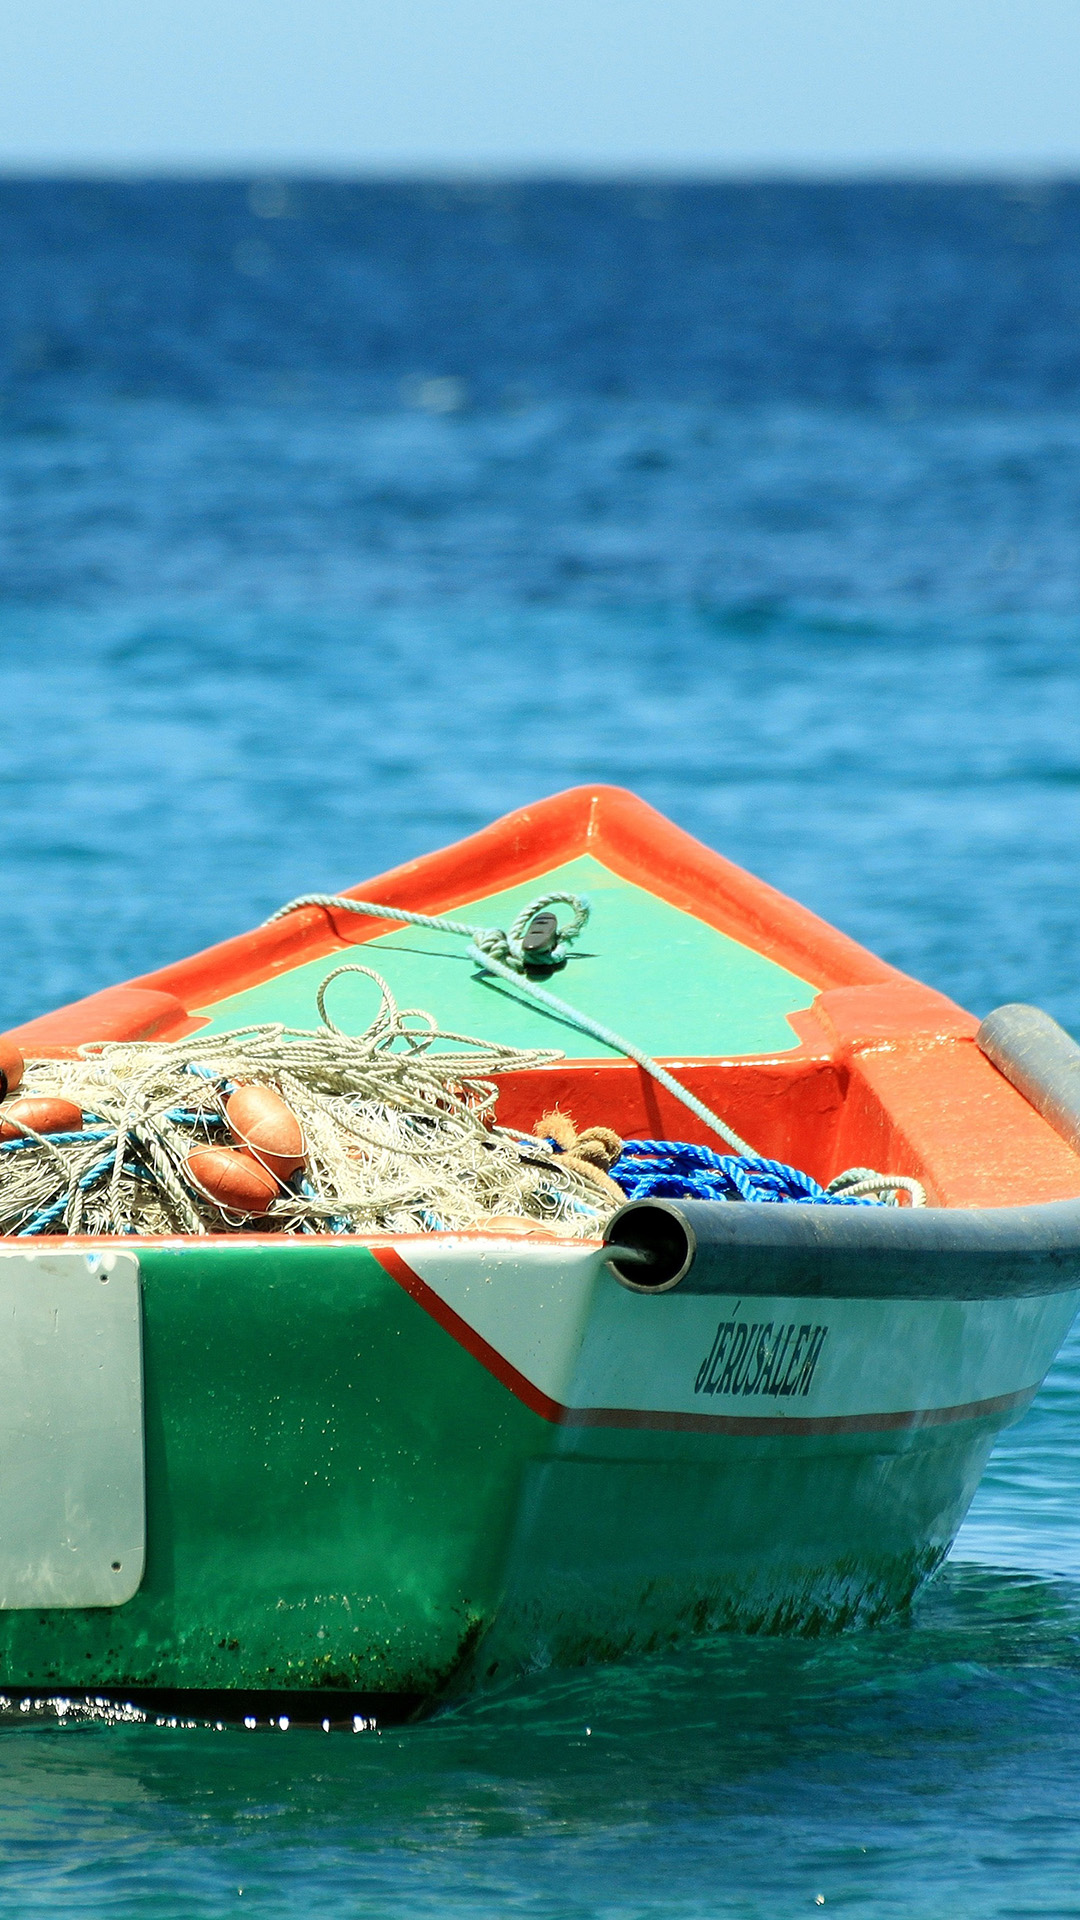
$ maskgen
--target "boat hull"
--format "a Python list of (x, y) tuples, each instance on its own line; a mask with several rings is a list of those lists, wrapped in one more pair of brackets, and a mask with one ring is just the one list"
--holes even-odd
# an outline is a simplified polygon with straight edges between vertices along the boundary
[[(43, 1239), (17, 1209), (0, 1262), (0, 1686), (165, 1695), (434, 1697), (462, 1676), (647, 1649), (715, 1626), (815, 1632), (875, 1619), (903, 1604), (950, 1547), (998, 1429), (1021, 1415), (1046, 1373), (1080, 1298), (1080, 1051), (1042, 1015), (1002, 1008), (983, 1025), (616, 790), (587, 786), (538, 804), (342, 896), (295, 905), (263, 927), (31, 1022), (11, 1036), (29, 1058), (71, 1059), (96, 1042), (175, 1042), (266, 1022), (310, 1027), (331, 971), (337, 1024), (357, 1033), (371, 1020), (369, 962), (403, 1005), (425, 1007), (441, 1030), (566, 1056), (498, 1074), (498, 1123), (528, 1135), (551, 1110), (630, 1140), (713, 1142), (701, 1102), (764, 1156), (797, 1166), (825, 1186), (856, 1165), (921, 1183), (926, 1208), (635, 1201), (609, 1224), (610, 1246), (482, 1232), (371, 1239), (245, 1230), (178, 1241)], [(592, 899), (589, 935), (554, 982), (572, 1017), (471, 963), (447, 923), (506, 930), (540, 897)], [(641, 1048), (674, 1074), (692, 1103), (635, 1063)], [(68, 1394), (56, 1386), (63, 1365), (106, 1368)], [(113, 1322), (91, 1303), (110, 1260)], [(596, 1020), (631, 1037), (633, 1057), (598, 1036)]]
[(688, 1289), (649, 1297), (625, 1289), (600, 1246), (439, 1236), (380, 1243), (242, 1238), (141, 1245), (147, 1561), (139, 1591), (116, 1607), (17, 1607), (0, 1614), (0, 1685), (29, 1691), (227, 1689), (433, 1697), (461, 1676), (645, 1650), (710, 1627), (817, 1632), (877, 1618), (903, 1604), (949, 1549), (997, 1431), (1029, 1403), (1076, 1311), (1078, 1276), (1062, 1272), (1057, 1291), (979, 1299), (738, 1295)]

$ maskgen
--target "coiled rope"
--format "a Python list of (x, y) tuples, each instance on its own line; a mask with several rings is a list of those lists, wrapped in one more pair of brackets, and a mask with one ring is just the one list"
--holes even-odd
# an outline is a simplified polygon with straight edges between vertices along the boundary
[[(925, 1192), (920, 1182), (907, 1176), (886, 1176), (864, 1168), (847, 1169), (823, 1190), (807, 1176), (764, 1158), (728, 1124), (633, 1041), (556, 996), (528, 976), (526, 968), (552, 970), (565, 964), (572, 944), (588, 923), (592, 907), (585, 896), (551, 891), (523, 906), (508, 929), (475, 926), (446, 916), (433, 916), (344, 896), (315, 893), (298, 896), (273, 913), (264, 924), (270, 925), (295, 911), (312, 906), (421, 927), (469, 939), (468, 956), (484, 971), (498, 976), (521, 993), (633, 1061), (694, 1114), (745, 1161), (773, 1172), (773, 1187), (768, 1193), (748, 1191), (753, 1182), (747, 1174), (747, 1191), (737, 1193), (743, 1199), (780, 1198), (853, 1202), (906, 1192), (913, 1207), (925, 1205)], [(559, 904), (570, 905), (574, 916), (572, 924), (561, 926), (545, 952), (528, 951), (523, 942), (536, 916)], [(808, 1181), (815, 1193), (796, 1191), (783, 1195), (774, 1190), (778, 1173), (796, 1172), (797, 1181)], [(696, 1168), (693, 1179), (716, 1169)], [(640, 1143), (657, 1149), (666, 1143)]]
[(760, 1156), (745, 1158), (718, 1155), (711, 1148), (692, 1143), (636, 1139), (623, 1142), (620, 1154), (608, 1170), (610, 1178), (622, 1188), (628, 1200), (663, 1197), (770, 1203), (864, 1205), (888, 1194), (907, 1191), (913, 1205), (924, 1204), (912, 1189), (922, 1194), (921, 1184), (905, 1176), (880, 1175), (867, 1169), (850, 1169), (825, 1188), (801, 1169)]

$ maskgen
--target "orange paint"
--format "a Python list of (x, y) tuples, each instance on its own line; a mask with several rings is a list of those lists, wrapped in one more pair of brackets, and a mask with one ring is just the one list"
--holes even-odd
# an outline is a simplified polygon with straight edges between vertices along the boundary
[(538, 1238), (548, 1239), (566, 1237), (555, 1228), (532, 1218), (509, 1215), (483, 1217), (477, 1221), (473, 1230), (477, 1232), (495, 1234), (501, 1237)]

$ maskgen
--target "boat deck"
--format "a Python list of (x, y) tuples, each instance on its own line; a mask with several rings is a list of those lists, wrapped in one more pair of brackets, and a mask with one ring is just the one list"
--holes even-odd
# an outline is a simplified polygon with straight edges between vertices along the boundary
[[(553, 993), (627, 1036), (656, 1057), (735, 1057), (792, 1052), (800, 1042), (787, 1016), (810, 1006), (819, 988), (750, 947), (650, 893), (586, 854), (515, 886), (463, 901), (450, 912), (472, 924), (507, 928), (523, 906), (548, 892), (570, 892), (586, 896), (593, 914), (564, 967), (549, 979)], [(343, 948), (340, 961), (358, 960), (384, 976), (400, 1006), (423, 1008), (442, 1029), (524, 1048), (558, 1048), (572, 1059), (619, 1057), (595, 1038), (528, 1000), (492, 976), (480, 976), (461, 937), (414, 927), (398, 928), (365, 942), (363, 955)], [(210, 1021), (209, 1032), (273, 1020), (304, 1028), (317, 1025), (316, 991), (336, 961), (326, 953), (192, 1011)], [(371, 981), (355, 973), (333, 983), (327, 1009), (344, 1031), (361, 1031), (378, 1011), (378, 990)]]

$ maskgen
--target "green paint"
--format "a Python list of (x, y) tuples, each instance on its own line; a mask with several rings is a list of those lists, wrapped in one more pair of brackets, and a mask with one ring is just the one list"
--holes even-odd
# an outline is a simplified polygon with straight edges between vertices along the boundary
[(523, 1524), (513, 1547), (504, 1604), (480, 1655), (483, 1672), (520, 1671), (542, 1652), (556, 1664), (571, 1665), (664, 1647), (682, 1634), (720, 1630), (811, 1633), (873, 1623), (908, 1603), (916, 1588), (944, 1558), (973, 1495), (994, 1437), (984, 1424), (952, 1430), (944, 1444), (881, 1450), (865, 1435), (859, 1448), (834, 1455), (821, 1443), (801, 1451), (783, 1440), (749, 1440), (737, 1454), (729, 1441), (710, 1439), (711, 1460), (620, 1459), (617, 1453), (548, 1459), (531, 1465), (523, 1489)]
[[(798, 1042), (786, 1016), (810, 1005), (818, 989), (760, 954), (614, 874), (590, 856), (581, 856), (538, 878), (452, 910), (473, 924), (507, 926), (522, 906), (546, 891), (580, 892), (590, 898), (593, 914), (568, 963), (549, 981), (552, 992), (661, 1057), (770, 1054), (792, 1050)], [(481, 978), (466, 956), (466, 942), (456, 937), (408, 927), (341, 954), (373, 967), (386, 978), (400, 1006), (425, 1008), (444, 1029), (524, 1047), (557, 1047), (573, 1059), (610, 1056), (612, 1050), (548, 1012), (517, 997), (504, 983)], [(211, 1015), (210, 1032), (269, 1020), (301, 1027), (317, 1026), (316, 988), (337, 962), (329, 955), (200, 1010)], [(333, 983), (327, 1009), (343, 1030), (360, 1031), (377, 1011), (377, 990), (372, 982), (354, 974)]]
[(524, 1462), (542, 1436), (542, 1425), (458, 1347), (380, 1268), (363, 1246), (253, 1248), (233, 1247), (143, 1250), (148, 1541), (145, 1582), (121, 1609), (5, 1613), (0, 1618), (0, 1681), (8, 1683), (355, 1689), (428, 1691), (452, 1669), (477, 1620), (490, 1617)]
[(143, 1249), (148, 1545), (144, 1586), (119, 1609), (23, 1611), (0, 1615), (0, 1685), (56, 1689), (96, 1686), (343, 1688), (430, 1693), (446, 1683), (470, 1646), (491, 1629), (480, 1663), (491, 1668), (548, 1653), (566, 1661), (651, 1646), (707, 1624), (814, 1628), (875, 1616), (901, 1604), (949, 1544), (1000, 1421), (912, 1433), (819, 1440), (561, 1429), (528, 1412), (387, 1276), (362, 1245), (249, 1245)]

